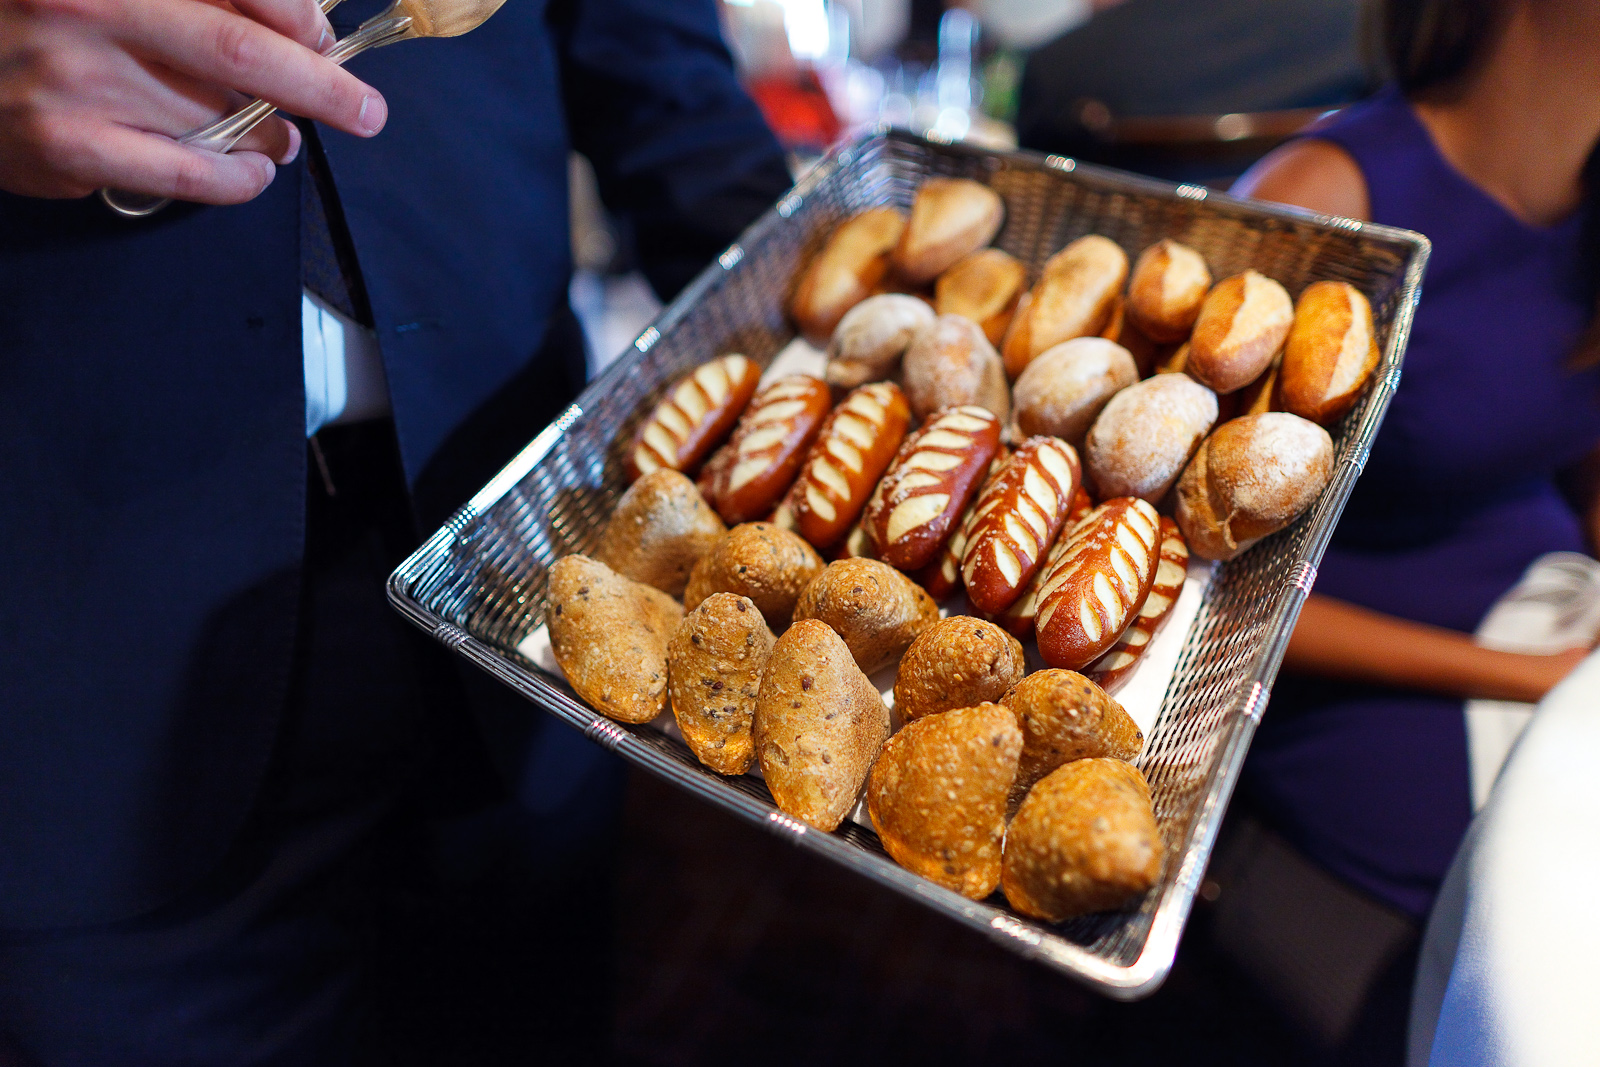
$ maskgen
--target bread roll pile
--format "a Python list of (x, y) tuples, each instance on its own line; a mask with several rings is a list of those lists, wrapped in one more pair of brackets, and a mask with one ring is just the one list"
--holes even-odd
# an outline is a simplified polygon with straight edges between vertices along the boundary
[[(691, 752), (722, 775), (759, 769), (780, 809), (822, 831), (835, 830), (861, 796), (886, 851), (905, 868), (976, 900), (1001, 890), (1017, 912), (1051, 921), (1132, 904), (1158, 880), (1165, 852), (1137, 758), (1144, 738), (1115, 697), (1179, 597), (1190, 554), (1226, 561), (1288, 525), (1317, 500), (1333, 475), (1331, 425), (1357, 402), (1378, 360), (1368, 301), (1345, 283), (1316, 282), (1295, 302), (1277, 281), (1251, 270), (1217, 281), (1197, 250), (1163, 239), (1136, 257), (1098, 234), (1078, 238), (1050, 258), (1030, 287), (1024, 265), (990, 244), (1005, 221), (1001, 198), (977, 181), (930, 179), (907, 212), (878, 207), (840, 223), (799, 274), (789, 308), (801, 331), (828, 349), (824, 378), (790, 375), (758, 388), (755, 364), (741, 355), (719, 356), (670, 385), (624, 450), (629, 487), (592, 556), (567, 556), (551, 569), (546, 618), (556, 659), (580, 696), (612, 719), (643, 723), (670, 706)], [(895, 722), (869, 673), (895, 666)], [(1027, 673), (1023, 641), (1033, 645), (1049, 669)]]

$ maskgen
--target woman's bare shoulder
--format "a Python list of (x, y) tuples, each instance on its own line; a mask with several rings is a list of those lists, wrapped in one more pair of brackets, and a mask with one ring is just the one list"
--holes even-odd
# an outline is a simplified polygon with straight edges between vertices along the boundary
[(1342, 148), (1330, 142), (1312, 138), (1292, 142), (1280, 147), (1261, 159), (1233, 185), (1231, 192), (1236, 195), (1301, 207), (1321, 213), (1368, 220), (1370, 209), (1365, 179), (1355, 160)]

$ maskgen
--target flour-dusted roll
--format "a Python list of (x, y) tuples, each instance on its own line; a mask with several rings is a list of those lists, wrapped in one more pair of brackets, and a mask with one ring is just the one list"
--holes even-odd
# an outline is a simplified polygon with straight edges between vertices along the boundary
[(708, 361), (674, 383), (641, 425), (626, 454), (624, 468), (630, 481), (662, 467), (687, 472), (693, 471), (731, 430), (754, 394), (760, 378), (760, 367), (743, 355), (733, 354)]
[(867, 507), (862, 521), (879, 559), (903, 570), (914, 571), (934, 560), (976, 491), (1000, 444), (1000, 420), (982, 407), (966, 406), (938, 412), (905, 442)]
[(1102, 338), (1084, 336), (1053, 347), (1028, 364), (1014, 384), (1013, 397), (1015, 427), (1024, 436), (1045, 435), (1058, 437), (1079, 448), (1098, 415), (1116, 394), (1140, 380), (1133, 356), (1122, 346)]
[(1137, 498), (1123, 497), (1106, 501), (1063, 535), (1066, 543), (1059, 557), (1053, 562), (1039, 589), (1036, 637), (1041, 656), (1049, 666), (1079, 671), (1105, 653), (1134, 619), (1149, 593), (1158, 567), (1159, 516), (1151, 505)]
[(727, 530), (688, 477), (672, 469), (660, 468), (640, 478), (624, 493), (602, 533), (592, 557), (624, 576), (651, 585), (675, 597), (682, 595), (693, 566)]
[(1126, 309), (1128, 318), (1142, 334), (1158, 344), (1180, 342), (1189, 336), (1212, 284), (1212, 277), (1203, 257), (1194, 249), (1170, 239), (1164, 239), (1144, 250), (1136, 262), (1129, 283)]
[(910, 218), (893, 253), (893, 264), (901, 278), (913, 285), (919, 286), (931, 281), (964, 257), (989, 244), (999, 229), (1004, 217), (1004, 205), (997, 193), (981, 183), (966, 179), (930, 178), (921, 185), (913, 202)]
[(1026, 286), (1027, 269), (1013, 256), (997, 248), (985, 248), (963, 258), (939, 276), (935, 286), (935, 308), (939, 314), (960, 315), (978, 324), (990, 342), (997, 345), (1002, 341), (1018, 302)]
[(963, 553), (962, 574), (969, 598), (980, 611), (991, 614), (1003, 612), (1022, 595), (1060, 533), (1081, 480), (1081, 468), (1075, 449), (1060, 438), (1037, 436), (1024, 441), (979, 496)]
[(767, 517), (792, 484), (809, 447), (832, 408), (831, 391), (821, 379), (799, 374), (786, 376), (770, 383), (752, 400), (729, 441), (710, 462), (712, 500), (719, 514), (729, 525)]
[(1011, 393), (1001, 360), (979, 326), (971, 320), (959, 315), (939, 315), (935, 321), (919, 330), (904, 355), (903, 368), (905, 390), (914, 414), (921, 419), (945, 408), (973, 405), (987, 409), (1003, 422), (1010, 414)]
[(1128, 272), (1128, 258), (1119, 246), (1103, 236), (1089, 235), (1074, 241), (1048, 260), (1038, 282), (1018, 306), (1001, 350), (1008, 375), (1015, 379), (1031, 361), (1054, 346), (1072, 338), (1098, 335), (1110, 321)]
[(1316, 500), (1331, 479), (1334, 463), (1333, 442), (1325, 429), (1289, 412), (1271, 412), (1238, 418), (1222, 425), (1203, 443), (1178, 484), (1176, 519), (1191, 550), (1203, 558), (1221, 560), (1234, 558), (1261, 538), (1286, 527)]
[(1107, 692), (1114, 692), (1129, 678), (1159, 629), (1170, 615), (1186, 580), (1189, 552), (1177, 523), (1164, 514), (1160, 521), (1161, 540), (1157, 572), (1150, 592), (1134, 619), (1113, 646), (1083, 673)]
[(1294, 317), (1293, 303), (1282, 285), (1252, 269), (1219, 282), (1207, 295), (1190, 338), (1184, 372), (1221, 395), (1233, 392), (1253, 382), (1267, 367), (1287, 339)]
[(1326, 281), (1307, 286), (1296, 307), (1278, 378), (1278, 396), (1283, 409), (1324, 426), (1333, 424), (1355, 404), (1380, 359), (1370, 303), (1360, 291), (1345, 283)]
[(787, 501), (796, 531), (818, 549), (834, 546), (848, 534), (904, 439), (910, 419), (910, 407), (901, 389), (892, 382), (877, 382), (854, 389), (829, 415), (804, 461)]
[(895, 293), (887, 293), (866, 298), (844, 315), (834, 332), (827, 351), (828, 361), (823, 375), (830, 384), (840, 388), (854, 388), (860, 385), (893, 377), (899, 369), (901, 359), (916, 333), (935, 320), (935, 310), (918, 297)]
[(1215, 393), (1182, 374), (1159, 374), (1120, 391), (1105, 405), (1088, 433), (1083, 456), (1085, 470), (1100, 497), (1133, 496), (1155, 504), (1166, 495), (1217, 418), (1218, 406)]
[(890, 257), (905, 228), (906, 218), (897, 208), (883, 207), (869, 209), (842, 222), (804, 269), (798, 281), (791, 304), (791, 314), (804, 334), (820, 343), (831, 335), (845, 313), (876, 291), (890, 270)]

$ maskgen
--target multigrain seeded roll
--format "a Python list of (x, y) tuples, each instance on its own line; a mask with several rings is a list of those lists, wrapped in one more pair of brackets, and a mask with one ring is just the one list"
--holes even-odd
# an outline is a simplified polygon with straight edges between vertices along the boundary
[(1063, 764), (1080, 759), (1106, 757), (1132, 761), (1142, 749), (1144, 738), (1136, 723), (1115, 699), (1083, 675), (1068, 670), (1048, 669), (1030, 674), (1004, 694), (999, 702), (1015, 714), (1024, 737), (1012, 804), (1018, 804), (1033, 784)]
[(895, 708), (903, 720), (911, 721), (930, 715), (998, 700), (1025, 675), (1025, 653), (1019, 641), (992, 623), (969, 616), (954, 616), (938, 621), (920, 633), (901, 659), (894, 687)]
[(833, 562), (802, 590), (794, 610), (795, 619), (821, 621), (839, 634), (863, 671), (870, 674), (898, 660), (918, 635), (939, 619), (938, 606), (927, 593), (895, 568), (873, 559), (851, 558)]
[(687, 745), (703, 764), (726, 776), (746, 773), (754, 758), (752, 726), (758, 691), (775, 639), (752, 600), (729, 593), (717, 593), (706, 599), (682, 620), (669, 643), (667, 653), (669, 692), (672, 711)]
[(714, 592), (730, 592), (751, 598), (775, 632), (787, 627), (801, 590), (824, 569), (824, 563), (815, 550), (800, 537), (768, 523), (748, 523), (733, 527), (695, 564), (685, 591), (684, 606), (691, 611)]
[(578, 554), (558, 559), (549, 570), (546, 623), (556, 661), (575, 692), (595, 710), (621, 723), (649, 722), (665, 710), (667, 698), (667, 645), (683, 615), (683, 609), (665, 592), (621, 576), (602, 563)]
[(681, 596), (693, 566), (726, 532), (726, 527), (690, 480), (678, 471), (661, 468), (642, 477), (625, 492), (604, 529), (592, 557), (624, 576), (652, 586), (674, 597)]

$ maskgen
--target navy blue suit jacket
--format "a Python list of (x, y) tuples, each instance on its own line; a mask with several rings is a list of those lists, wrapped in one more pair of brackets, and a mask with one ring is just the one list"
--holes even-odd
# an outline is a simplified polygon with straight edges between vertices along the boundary
[[(176, 206), (147, 221), (117, 219), (95, 201), (50, 202), (0, 195), (0, 929), (33, 928), (109, 920), (141, 913), (171, 898), (215, 867), (251, 807), (276, 731), (296, 629), (305, 499), (304, 401), (300, 339), (300, 166), (288, 166), (257, 201), (231, 208)], [(593, 159), (607, 200), (630, 214), (644, 266), (660, 290), (676, 288), (781, 192), (786, 180), (778, 147), (735, 80), (710, 0), (512, 0), (478, 31), (460, 38), (406, 43), (357, 58), (352, 69), (387, 95), (390, 123), (371, 141), (320, 131), (383, 349), (404, 465), (426, 524), (463, 499), (499, 462), (537, 430), (582, 379), (547, 340), (550, 324), (564, 314), (569, 271), (567, 155), (574, 146)], [(333, 13), (340, 34), (383, 7), (381, 0), (349, 0)]]

